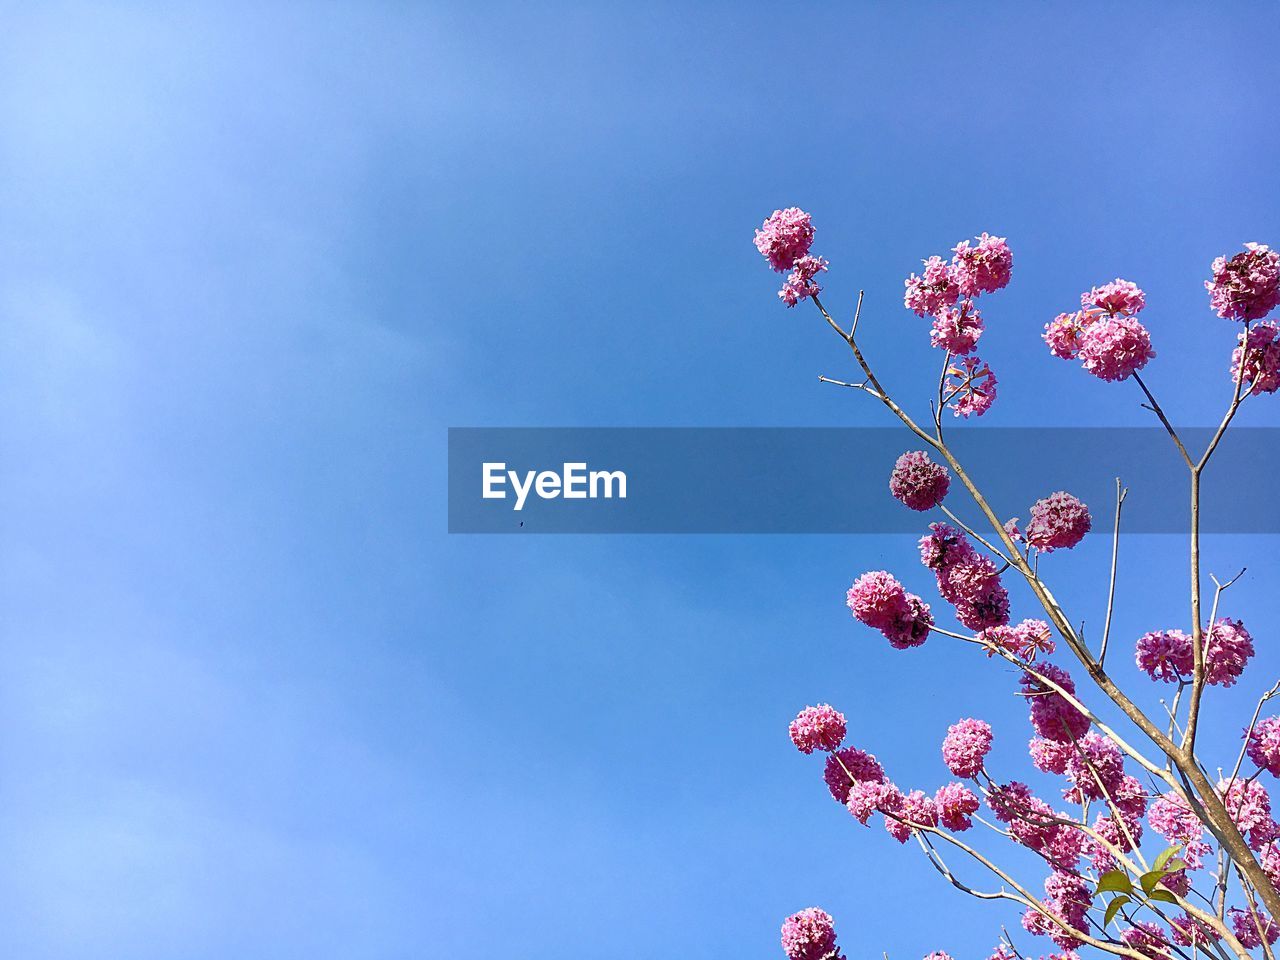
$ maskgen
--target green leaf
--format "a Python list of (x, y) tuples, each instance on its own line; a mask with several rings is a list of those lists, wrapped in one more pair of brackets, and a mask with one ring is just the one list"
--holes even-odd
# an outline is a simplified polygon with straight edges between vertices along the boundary
[(1187, 863), (1180, 859), (1175, 859), (1168, 862), (1165, 866), (1165, 872), (1170, 873), (1187, 868)]
[(1127, 903), (1130, 902), (1130, 898), (1125, 895), (1114, 897), (1109, 903), (1104, 916), (1104, 927), (1110, 924), (1114, 919), (1119, 910)]
[(1096, 893), (1109, 892), (1115, 892), (1129, 894), (1133, 893), (1133, 886), (1128, 876), (1120, 870), (1112, 870), (1105, 873), (1099, 878)]
[[(1170, 859), (1181, 851), (1181, 845), (1176, 845), (1168, 848), (1159, 855), (1154, 862), (1153, 866), (1155, 870), (1165, 869)], [(1167, 868), (1171, 870), (1177, 868)]]
[(1174, 904), (1178, 903), (1176, 897), (1169, 891), (1158, 888), (1148, 893), (1148, 898), (1152, 900)]
[(1150, 895), (1157, 885), (1166, 875), (1167, 871), (1160, 869), (1156, 869), (1143, 874), (1140, 878), (1140, 883), (1144, 893)]

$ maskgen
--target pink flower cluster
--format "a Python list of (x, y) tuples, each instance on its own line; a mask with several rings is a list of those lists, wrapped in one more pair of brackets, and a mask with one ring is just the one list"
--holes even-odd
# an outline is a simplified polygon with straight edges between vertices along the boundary
[(1137, 641), (1135, 658), (1137, 666), (1148, 674), (1152, 679), (1169, 683), (1182, 681), (1190, 676), (1193, 670), (1194, 651), (1191, 638), (1182, 631), (1176, 630), (1156, 631), (1143, 634)]
[(1276, 839), (1280, 829), (1272, 818), (1270, 797), (1265, 787), (1258, 780), (1238, 779), (1218, 780), (1217, 789), (1232, 820), (1243, 834), (1247, 834), (1251, 846), (1256, 850), (1266, 843)]
[(1006, 286), (1011, 278), (1013, 256), (1005, 238), (992, 236), (985, 232), (978, 237), (975, 245), (966, 240), (959, 243), (953, 250), (951, 273), (960, 295), (967, 297), (994, 292)]
[(1118, 278), (1109, 283), (1095, 288), (1081, 295), (1081, 306), (1083, 310), (1098, 309), (1111, 316), (1119, 314), (1135, 315), (1145, 307), (1145, 293), (1133, 282)]
[(1280, 325), (1272, 322), (1261, 322), (1242, 332), (1239, 337), (1240, 345), (1235, 348), (1232, 355), (1231, 377), (1233, 383), (1238, 382), (1250, 387), (1249, 393), (1256, 395), (1264, 393), (1275, 393), (1280, 387)]
[(799, 751), (805, 754), (810, 754), (815, 750), (834, 751), (841, 745), (846, 733), (846, 719), (843, 714), (836, 710), (827, 703), (804, 708), (789, 725), (789, 733), (792, 741)]
[(796, 207), (775, 210), (755, 233), (754, 244), (775, 272), (783, 273), (790, 272), (777, 296), (790, 308), (803, 300), (821, 293), (821, 287), (815, 279), (819, 273), (828, 270), (828, 261), (821, 257), (810, 255), (814, 232), (810, 215)]
[(1050, 654), (1055, 653), (1056, 646), (1050, 627), (1045, 621), (1034, 619), (1026, 619), (1016, 626), (1008, 625), (991, 627), (982, 631), (978, 639), (989, 645), (988, 656), (993, 654), (993, 648), (1001, 649), (1026, 662), (1033, 662), (1039, 653)]
[(1085, 835), (1073, 828), (1053, 821), (1059, 817), (1048, 804), (1034, 795), (1026, 784), (1015, 781), (1007, 784), (991, 788), (987, 795), (987, 803), (997, 820), (1006, 824), (1011, 835), (1019, 843), (1038, 853), (1057, 869), (1073, 870), (1081, 857)]
[(1219, 256), (1212, 263), (1212, 279), (1205, 281), (1205, 287), (1209, 291), (1211, 308), (1222, 318), (1246, 321), (1264, 318), (1280, 301), (1280, 254), (1265, 245), (1254, 243), (1245, 243), (1245, 250), (1229, 258)]
[(843, 804), (847, 802), (851, 790), (859, 783), (865, 782), (880, 783), (885, 781), (884, 769), (873, 755), (855, 747), (847, 747), (833, 752), (827, 759), (824, 770), (824, 779), (834, 799)]
[(930, 334), (931, 345), (944, 349), (951, 353), (961, 355), (967, 354), (974, 350), (984, 328), (980, 311), (975, 307), (972, 300), (966, 298), (959, 306), (941, 307), (935, 315)]
[[(1027, 698), (1030, 708), (1029, 718), (1033, 727), (1040, 736), (1046, 739), (1066, 742), (1080, 739), (1090, 727), (1090, 720), (1056, 690), (1030, 673), (1024, 673), (1021, 681), (1022, 695)], [(1052, 664), (1046, 663), (1036, 666), (1036, 673), (1073, 696), (1076, 688), (1073, 680), (1065, 670)]]
[(855, 581), (847, 593), (846, 602), (854, 617), (864, 624), (882, 632), (895, 649), (904, 649), (924, 644), (933, 623), (930, 607), (916, 595), (908, 593), (892, 575), (885, 571), (873, 571), (864, 574)]
[(930, 525), (931, 532), (919, 541), (923, 564), (934, 571), (939, 591), (943, 598), (954, 607), (957, 621), (974, 631), (1007, 624), (1009, 617), (1009, 599), (994, 562), (989, 558), (978, 554), (963, 534), (945, 524), (935, 523)]
[(1061, 948), (1070, 949), (1080, 941), (1051, 919), (1050, 915), (1074, 930), (1087, 931), (1086, 914), (1091, 905), (1092, 894), (1087, 885), (1080, 877), (1060, 871), (1055, 871), (1045, 880), (1045, 895), (1042, 902), (1050, 914), (1049, 916), (1031, 907), (1023, 916), (1023, 928), (1034, 935), (1047, 935)]
[(948, 829), (959, 832), (969, 829), (972, 825), (970, 818), (980, 807), (980, 802), (975, 794), (964, 784), (953, 782), (940, 788), (935, 795), (934, 800), (940, 822)]
[(1204, 826), (1182, 797), (1171, 791), (1156, 798), (1147, 812), (1147, 821), (1153, 830), (1169, 842), (1183, 845), (1181, 857), (1187, 864), (1189, 869), (1198, 870), (1203, 866), (1203, 858), (1212, 848), (1204, 839)]
[[(1221, 617), (1204, 633), (1205, 682), (1211, 685), (1229, 687), (1238, 680), (1254, 652), (1252, 637), (1241, 621)], [(1137, 640), (1135, 656), (1136, 664), (1154, 680), (1166, 682), (1182, 682), (1191, 678), (1194, 668), (1194, 647), (1192, 637), (1179, 629), (1146, 633)]]
[(1135, 318), (1145, 305), (1145, 293), (1132, 282), (1118, 279), (1081, 295), (1082, 309), (1075, 313), (1062, 313), (1046, 325), (1043, 338), (1053, 356), (1063, 359), (1080, 359), (1085, 370), (1106, 381), (1121, 381), (1129, 378), (1155, 356), (1148, 330)]
[(1274, 776), (1280, 776), (1280, 716), (1272, 716), (1260, 720), (1247, 734), (1248, 739), (1247, 750), (1248, 757), (1261, 769), (1265, 769)]
[(1236, 937), (1246, 949), (1257, 949), (1261, 947), (1264, 939), (1268, 945), (1274, 944), (1280, 935), (1280, 925), (1259, 911), (1256, 916), (1252, 912), (1234, 907), (1229, 913), (1229, 919)]
[(928, 511), (941, 503), (949, 490), (950, 476), (945, 466), (933, 462), (925, 451), (911, 451), (901, 455), (896, 462), (889, 480), (889, 488), (892, 496), (914, 511)]
[(1064, 491), (1059, 491), (1036, 502), (1031, 508), (1031, 519), (1025, 532), (1025, 541), (1044, 554), (1057, 549), (1070, 549), (1079, 543), (1091, 528), (1091, 517), (1087, 506), (1077, 498)]
[(933, 317), (929, 340), (932, 345), (965, 359), (947, 370), (945, 403), (957, 417), (982, 416), (995, 401), (997, 380), (990, 367), (975, 356), (966, 356), (974, 351), (984, 330), (983, 318), (974, 301), (979, 295), (996, 291), (1009, 284), (1012, 268), (1012, 254), (1005, 239), (984, 232), (974, 243), (963, 241), (955, 246), (950, 264), (936, 255), (924, 260), (921, 275), (911, 274), (905, 282), (904, 305), (921, 317)]
[(906, 292), (904, 296), (904, 305), (921, 317), (937, 314), (942, 310), (955, 304), (959, 298), (959, 289), (953, 277), (951, 266), (939, 256), (932, 256), (923, 262), (922, 274), (918, 277), (913, 273), (905, 282)]
[(1170, 954), (1167, 939), (1159, 926), (1148, 921), (1134, 920), (1132, 926), (1121, 933), (1119, 939), (1127, 946), (1155, 960), (1165, 960)]
[(976, 355), (960, 358), (958, 363), (948, 367), (944, 391), (946, 404), (956, 417), (981, 416), (990, 409), (996, 397), (997, 379), (991, 368)]
[(754, 242), (757, 249), (766, 259), (775, 272), (782, 273), (791, 269), (796, 261), (808, 255), (814, 238), (814, 231), (810, 215), (797, 207), (790, 207), (783, 210), (775, 210), (755, 233)]
[(979, 719), (965, 718), (949, 727), (942, 744), (942, 755), (945, 764), (954, 775), (965, 778), (974, 778), (983, 769), (985, 758), (992, 746), (993, 734), (989, 724)]
[(1174, 942), (1180, 946), (1206, 949), (1209, 944), (1217, 942), (1221, 939), (1220, 935), (1205, 923), (1185, 913), (1170, 920), (1170, 926)]
[(831, 915), (817, 907), (809, 907), (787, 918), (781, 927), (781, 945), (789, 960), (827, 960), (838, 957), (834, 921)]

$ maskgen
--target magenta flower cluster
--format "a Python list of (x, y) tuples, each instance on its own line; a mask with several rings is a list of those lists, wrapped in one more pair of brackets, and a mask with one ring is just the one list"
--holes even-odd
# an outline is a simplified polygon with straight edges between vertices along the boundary
[(775, 210), (755, 233), (755, 246), (776, 273), (789, 273), (778, 295), (788, 307), (793, 307), (803, 300), (821, 293), (821, 287), (815, 279), (819, 273), (826, 271), (829, 265), (827, 259), (809, 254), (815, 234), (810, 215), (795, 206), (781, 210)]
[(965, 778), (974, 778), (983, 770), (985, 758), (992, 746), (993, 734), (989, 724), (979, 719), (967, 718), (949, 727), (942, 744), (942, 756), (947, 767), (954, 775)]
[(1260, 720), (1247, 734), (1247, 755), (1261, 769), (1265, 769), (1274, 776), (1280, 777), (1280, 717), (1272, 716)]
[(1245, 250), (1228, 258), (1220, 256), (1212, 262), (1212, 278), (1204, 283), (1209, 293), (1211, 307), (1221, 318), (1245, 321), (1261, 319), (1280, 303), (1280, 254), (1265, 245), (1254, 243), (1245, 243)]
[(809, 907), (787, 918), (781, 927), (781, 945), (789, 960), (837, 960), (838, 954), (834, 921), (830, 914), (817, 907)]
[[(1252, 637), (1241, 621), (1221, 618), (1204, 631), (1203, 644), (1205, 668), (1205, 682), (1211, 685), (1229, 687), (1236, 683), (1254, 652)], [(1148, 632), (1138, 638), (1135, 653), (1135, 663), (1154, 680), (1171, 683), (1190, 681), (1194, 668), (1194, 644), (1191, 636), (1179, 630)]]
[(810, 754), (817, 750), (830, 752), (839, 748), (846, 734), (846, 717), (827, 703), (804, 708), (789, 725), (789, 733), (792, 741), (799, 751), (805, 754)]
[(1045, 327), (1043, 338), (1053, 356), (1062, 359), (1079, 359), (1085, 370), (1106, 381), (1125, 381), (1155, 356), (1149, 332), (1135, 317), (1146, 305), (1145, 293), (1132, 282), (1118, 278), (1110, 283), (1093, 289), (1081, 295), (1081, 309), (1077, 312), (1060, 314)]
[(921, 562), (934, 572), (939, 593), (955, 610), (956, 619), (964, 626), (976, 631), (1007, 624), (1009, 619), (1009, 598), (994, 561), (976, 551), (964, 534), (945, 524), (935, 523), (930, 525), (930, 533), (920, 540)]
[(1275, 393), (1280, 387), (1280, 325), (1272, 322), (1261, 322), (1239, 334), (1239, 344), (1232, 353), (1231, 377), (1233, 381), (1250, 387), (1250, 394)]
[(918, 316), (932, 318), (930, 341), (933, 346), (965, 359), (948, 370), (947, 403), (957, 417), (981, 416), (991, 407), (996, 395), (996, 378), (990, 367), (975, 356), (966, 356), (974, 351), (984, 330), (984, 322), (974, 299), (982, 294), (995, 292), (1009, 284), (1012, 270), (1012, 253), (1005, 238), (992, 236), (984, 232), (974, 242), (963, 241), (955, 246), (950, 263), (935, 255), (924, 260), (921, 275), (911, 274), (905, 281), (904, 305)]
[(975, 355), (961, 358), (947, 369), (947, 377), (944, 387), (944, 399), (956, 417), (981, 416), (991, 408), (996, 396), (997, 378), (989, 366)]
[(889, 481), (889, 488), (892, 496), (914, 511), (926, 511), (938, 506), (946, 496), (950, 485), (950, 476), (946, 467), (932, 461), (925, 451), (911, 451), (901, 455), (896, 462)]
[(1077, 545), (1090, 530), (1092, 522), (1088, 507), (1077, 498), (1062, 490), (1036, 502), (1031, 508), (1031, 518), (1024, 535), (1026, 543), (1045, 554), (1057, 549), (1069, 549)]
[(846, 595), (846, 602), (854, 617), (864, 624), (881, 631), (893, 647), (900, 649), (918, 646), (924, 643), (933, 624), (930, 607), (917, 596), (906, 591), (902, 584), (886, 571), (874, 571), (862, 575), (852, 585)]

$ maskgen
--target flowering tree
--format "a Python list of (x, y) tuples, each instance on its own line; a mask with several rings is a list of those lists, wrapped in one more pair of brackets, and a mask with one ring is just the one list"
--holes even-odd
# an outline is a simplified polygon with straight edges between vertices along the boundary
[[(1148, 331), (1138, 319), (1146, 296), (1133, 282), (1117, 279), (1082, 294), (1080, 310), (1060, 314), (1045, 327), (1043, 339), (1051, 353), (1106, 381), (1134, 381), (1186, 465), (1190, 496), (1190, 615), (1188, 629), (1155, 629), (1136, 640), (1135, 663), (1154, 681), (1175, 688), (1166, 715), (1155, 720), (1115, 683), (1107, 669), (1124, 489), (1117, 480), (1107, 613), (1096, 648), (1075, 629), (1041, 573), (1041, 556), (1080, 544), (1094, 523), (1085, 503), (1063, 491), (1034, 503), (1025, 527), (997, 515), (947, 443), (943, 415), (982, 416), (996, 400), (997, 376), (974, 352), (984, 330), (978, 299), (1009, 284), (1013, 256), (1004, 238), (987, 235), (957, 245), (950, 260), (932, 256), (906, 280), (905, 308), (931, 320), (930, 343), (945, 355), (927, 421), (915, 418), (885, 390), (857, 342), (862, 295), (847, 330), (822, 306), (819, 279), (829, 262), (810, 253), (814, 234), (809, 214), (791, 207), (771, 214), (754, 238), (773, 270), (787, 274), (779, 296), (789, 308), (810, 299), (827, 325), (847, 346), (862, 374), (857, 382), (820, 379), (866, 394), (887, 408), (924, 448), (903, 453), (889, 477), (889, 493), (911, 510), (944, 514), (920, 541), (920, 555), (958, 627), (940, 626), (930, 605), (885, 570), (861, 574), (846, 594), (853, 617), (899, 649), (920, 646), (934, 633), (972, 645), (1019, 668), (1031, 726), (1030, 761), (1037, 770), (1062, 778), (1062, 804), (1040, 798), (1023, 782), (998, 778), (986, 765), (994, 731), (980, 718), (964, 718), (949, 728), (941, 757), (955, 779), (931, 793), (897, 786), (876, 756), (845, 742), (846, 720), (832, 705), (807, 706), (790, 725), (791, 740), (802, 753), (825, 753), (825, 781), (832, 795), (863, 826), (876, 816), (903, 845), (914, 840), (933, 869), (966, 895), (1018, 904), (1027, 935), (1048, 937), (1060, 951), (1052, 960), (1073, 960), (1086, 947), (1135, 960), (1195, 960), (1197, 953), (1246, 960), (1257, 950), (1271, 960), (1280, 922), (1280, 831), (1262, 775), (1280, 776), (1280, 716), (1261, 717), (1280, 682), (1261, 696), (1227, 775), (1211, 778), (1196, 749), (1205, 687), (1235, 685), (1255, 651), (1242, 621), (1218, 614), (1229, 581), (1215, 579), (1208, 599), (1200, 570), (1200, 483), (1222, 437), (1248, 397), (1280, 390), (1280, 327), (1263, 319), (1280, 303), (1280, 254), (1256, 243), (1214, 262), (1206, 286), (1213, 311), (1239, 325), (1230, 367), (1231, 399), (1205, 450), (1188, 449), (1139, 373), (1155, 355)], [(831, 915), (813, 906), (785, 919), (782, 946), (791, 960), (841, 959)], [(1038, 856), (1048, 877), (1029, 883), (961, 835), (977, 826)], [(1006, 576), (1025, 583), (1038, 608), (1036, 617), (1012, 623)], [(982, 517), (980, 533), (946, 505), (954, 476)], [(1124, 733), (1108, 725), (1089, 704), (1107, 699), (1127, 718)], [(1081, 689), (1067, 667), (1046, 660), (1062, 647), (1089, 682)], [(1003, 933), (990, 960), (1023, 958), (1010, 935)]]

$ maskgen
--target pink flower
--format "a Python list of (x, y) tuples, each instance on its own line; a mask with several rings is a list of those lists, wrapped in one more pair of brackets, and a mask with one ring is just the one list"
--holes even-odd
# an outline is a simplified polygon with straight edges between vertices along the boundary
[(1210, 295), (1210, 304), (1220, 317), (1239, 320), (1255, 320), (1266, 316), (1280, 301), (1280, 255), (1265, 245), (1246, 242), (1244, 251), (1229, 258), (1217, 257), (1212, 264), (1213, 278), (1204, 284)]
[(983, 768), (985, 757), (991, 748), (993, 740), (992, 730), (989, 724), (979, 719), (965, 718), (950, 726), (942, 744), (942, 756), (949, 770), (956, 776), (967, 778), (975, 777)]
[[(982, 631), (978, 639), (994, 648), (1002, 649), (1027, 662), (1033, 662), (1039, 653), (1051, 654), (1055, 651), (1056, 645), (1048, 624), (1039, 619), (1026, 619), (1016, 626), (995, 626)], [(989, 648), (988, 657), (993, 653)]]
[(935, 256), (923, 261), (924, 267), (921, 276), (917, 277), (914, 273), (905, 281), (904, 305), (921, 317), (934, 314), (940, 310), (955, 303), (959, 296), (959, 291), (952, 277), (948, 266), (940, 257)]
[(796, 261), (808, 254), (814, 238), (814, 231), (809, 214), (794, 206), (783, 210), (777, 210), (763, 222), (762, 227), (755, 232), (755, 246), (768, 261), (774, 271), (781, 273), (791, 269)]
[(1124, 774), (1122, 754), (1118, 747), (1108, 739), (1091, 730), (1074, 744), (1075, 749), (1070, 751), (1064, 773), (1082, 797), (1097, 801), (1105, 801), (1104, 790), (1108, 796), (1113, 794)]
[(1206, 924), (1185, 913), (1170, 920), (1170, 926), (1174, 942), (1181, 946), (1187, 947), (1196, 946), (1204, 949), (1208, 944), (1221, 940), (1220, 936)]
[(969, 788), (963, 784), (953, 782), (940, 788), (935, 795), (934, 801), (942, 826), (954, 831), (965, 831), (973, 825), (969, 817), (980, 808), (980, 801)]
[(993, 561), (988, 558), (975, 555), (970, 559), (960, 562), (937, 572), (938, 588), (943, 597), (955, 607), (955, 615), (961, 624), (972, 630), (978, 631), (1007, 624), (1009, 613), (1009, 599)]
[(1106, 381), (1123, 381), (1145, 366), (1156, 354), (1152, 347), (1149, 333), (1138, 320), (1123, 315), (1107, 316), (1087, 326), (1081, 333), (1079, 355), (1085, 370)]
[(1113, 848), (1123, 853), (1131, 850), (1141, 843), (1142, 829), (1141, 823), (1135, 819), (1125, 819), (1122, 824), (1113, 817), (1100, 815), (1094, 820), (1093, 829), (1106, 844), (1090, 839), (1088, 846), (1092, 864), (1097, 871), (1102, 872), (1115, 869), (1117, 865), (1111, 850)]
[(836, 937), (833, 918), (829, 914), (817, 907), (809, 907), (787, 918), (781, 927), (781, 945), (789, 960), (822, 960), (831, 956), (836, 950)]
[(944, 523), (937, 522), (930, 524), (930, 532), (919, 541), (922, 564), (936, 572), (948, 569), (960, 562), (971, 559), (977, 555), (964, 534)]
[(940, 504), (948, 492), (950, 480), (946, 467), (932, 461), (925, 451), (911, 451), (900, 456), (896, 462), (889, 481), (891, 495), (914, 511), (926, 511)]
[(1267, 770), (1274, 776), (1280, 776), (1280, 717), (1272, 716), (1261, 720), (1247, 733), (1248, 739), (1247, 751), (1249, 758), (1255, 762), (1259, 768)]
[(1229, 918), (1236, 937), (1246, 949), (1256, 949), (1261, 947), (1265, 936), (1266, 944), (1274, 944), (1280, 935), (1280, 927), (1274, 921), (1259, 910), (1256, 915), (1247, 910), (1234, 908), (1229, 911)]
[(1194, 660), (1192, 638), (1179, 630), (1150, 632), (1137, 639), (1135, 660), (1137, 665), (1153, 679), (1169, 683), (1180, 681), (1192, 675)]
[[(1090, 727), (1091, 721), (1059, 693), (1029, 673), (1024, 673), (1021, 683), (1024, 696), (1028, 699), (1030, 707), (1030, 721), (1038, 734), (1047, 739), (1061, 741), (1079, 740)], [(1074, 682), (1066, 671), (1052, 664), (1044, 663), (1035, 667), (1038, 673), (1070, 694), (1075, 694)]]
[(1065, 491), (1059, 491), (1036, 502), (1031, 508), (1031, 518), (1025, 534), (1027, 544), (1046, 554), (1056, 549), (1070, 549), (1079, 543), (1091, 528), (1091, 517), (1087, 506), (1081, 501)]
[(938, 821), (938, 812), (931, 798), (919, 790), (914, 790), (905, 795), (894, 810), (885, 813), (885, 829), (900, 843), (906, 843), (914, 831), (910, 823), (925, 826), (936, 826)]
[(1012, 267), (1012, 255), (1005, 238), (994, 237), (984, 232), (978, 239), (976, 247), (964, 240), (954, 248), (952, 273), (961, 295), (968, 297), (983, 293), (993, 292), (1006, 286), (1010, 280)]
[(997, 379), (991, 369), (977, 355), (961, 358), (958, 365), (954, 364), (948, 368), (945, 389), (949, 406), (957, 417), (981, 416), (990, 409), (996, 396)]
[(922, 960), (952, 960), (952, 957), (944, 951), (936, 951), (925, 956)]
[(805, 299), (820, 294), (822, 289), (814, 279), (818, 272), (827, 271), (828, 261), (821, 257), (805, 256), (797, 259), (792, 270), (778, 294), (789, 309)]
[[(1268, 831), (1273, 825), (1271, 815), (1271, 801), (1265, 787), (1258, 780), (1235, 779), (1230, 781), (1219, 780), (1217, 787), (1229, 815), (1242, 833), (1246, 833), (1261, 830)], [(1275, 839), (1270, 834), (1266, 840)]]
[(885, 781), (865, 780), (853, 780), (845, 804), (848, 810), (864, 827), (873, 813), (885, 807), (896, 808), (901, 799), (897, 787)]
[(1121, 933), (1119, 938), (1122, 943), (1155, 960), (1163, 960), (1171, 955), (1167, 940), (1159, 925), (1146, 921), (1134, 921), (1132, 926)]
[(894, 649), (906, 649), (922, 645), (927, 639), (934, 622), (929, 605), (913, 594), (907, 594), (907, 612), (881, 631)]
[(827, 759), (824, 771), (824, 778), (834, 799), (843, 804), (848, 800), (850, 791), (856, 781), (868, 781), (879, 782), (884, 780), (884, 770), (873, 755), (854, 747), (847, 747), (833, 752)]
[(1041, 738), (1033, 738), (1029, 744), (1029, 752), (1034, 766), (1042, 772), (1061, 775), (1065, 773), (1068, 761), (1075, 748), (1073, 744)]
[[(1042, 902), (1052, 915), (1075, 931), (1087, 931), (1086, 914), (1091, 904), (1091, 892), (1081, 878), (1056, 870), (1045, 882), (1045, 895)], [(1060, 948), (1069, 949), (1078, 942), (1077, 938), (1052, 921), (1049, 916), (1031, 907), (1023, 916), (1023, 927), (1034, 935), (1048, 935)]]
[(1255, 654), (1251, 636), (1241, 621), (1220, 618), (1206, 633), (1204, 650), (1205, 668), (1205, 682), (1211, 685), (1232, 686), (1241, 675), (1248, 661)]
[(931, 328), (930, 339), (932, 345), (958, 355), (968, 354), (974, 349), (984, 329), (983, 323), (980, 313), (974, 306), (972, 300), (965, 299), (958, 307), (943, 307), (937, 312)]
[(1019, 526), (1019, 518), (1014, 517), (1005, 522), (1003, 526), (1007, 536), (1015, 543), (1024, 542), (1024, 536)]
[(1109, 315), (1121, 314), (1134, 315), (1141, 311), (1145, 305), (1145, 294), (1135, 283), (1117, 278), (1112, 282), (1099, 287), (1095, 287), (1081, 296), (1081, 306), (1085, 309), (1095, 308), (1103, 311)]
[(907, 593), (899, 581), (886, 571), (874, 571), (863, 574), (855, 581), (847, 593), (847, 605), (855, 618), (864, 624), (876, 629), (884, 630), (910, 614)]
[(1239, 381), (1252, 387), (1248, 392), (1255, 395), (1266, 393), (1275, 393), (1280, 387), (1280, 325), (1270, 322), (1261, 322), (1247, 330), (1247, 359), (1242, 372), (1241, 363), (1246, 351), (1246, 333), (1242, 332), (1239, 337), (1240, 345), (1235, 348), (1232, 355), (1231, 377), (1233, 383)]
[(832, 751), (838, 748), (842, 742), (846, 733), (846, 717), (828, 704), (821, 704), (817, 706), (806, 706), (789, 725), (789, 731), (792, 742), (803, 754), (810, 754), (815, 750)]
[(1020, 843), (1039, 853), (1057, 868), (1067, 870), (1073, 869), (1080, 857), (1084, 835), (1077, 830), (1052, 822), (1056, 815), (1046, 803), (1033, 795), (1025, 784), (1015, 781), (1005, 785), (994, 787), (988, 792), (987, 802), (997, 819), (1008, 825), (1010, 834)]
[(1061, 359), (1075, 359), (1079, 354), (1081, 344), (1080, 337), (1088, 320), (1083, 312), (1075, 313), (1061, 313), (1055, 319), (1045, 326), (1042, 338), (1048, 346), (1052, 355)]

